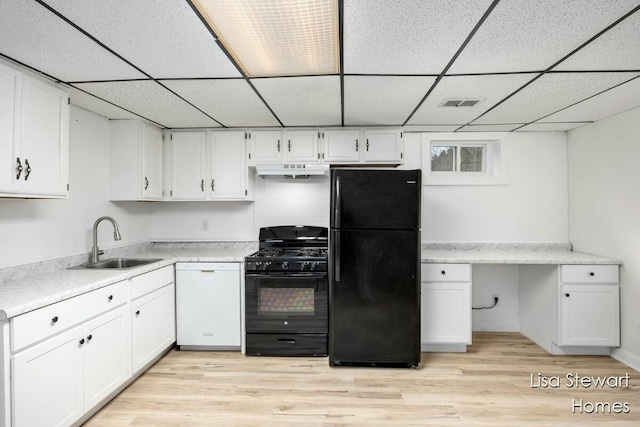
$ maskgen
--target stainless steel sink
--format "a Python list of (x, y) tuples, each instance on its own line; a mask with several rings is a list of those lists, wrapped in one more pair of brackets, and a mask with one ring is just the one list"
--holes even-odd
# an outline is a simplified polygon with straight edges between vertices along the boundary
[(110, 258), (112, 259), (107, 259), (96, 262), (83, 264), (73, 267), (68, 268), (70, 269), (125, 269), (145, 265), (163, 260), (160, 258), (147, 259), (125, 258)]

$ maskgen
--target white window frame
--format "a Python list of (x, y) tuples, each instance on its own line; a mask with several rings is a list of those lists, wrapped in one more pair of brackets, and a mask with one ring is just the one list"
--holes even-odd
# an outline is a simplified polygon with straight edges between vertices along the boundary
[[(467, 132), (463, 133), (422, 133), (422, 159), (423, 185), (509, 185), (508, 148), (509, 133), (494, 133)], [(435, 146), (456, 146), (456, 171), (431, 171), (431, 149)], [(483, 172), (460, 172), (460, 147), (483, 147)]]

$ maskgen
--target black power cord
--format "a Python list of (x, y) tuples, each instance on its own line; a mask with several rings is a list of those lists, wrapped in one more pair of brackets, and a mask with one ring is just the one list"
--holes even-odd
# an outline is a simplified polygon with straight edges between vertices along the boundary
[(472, 307), (473, 311), (474, 310), (491, 309), (496, 307), (498, 303), (499, 299), (499, 297), (498, 296), (494, 296), (494, 303), (492, 306), (476, 307)]

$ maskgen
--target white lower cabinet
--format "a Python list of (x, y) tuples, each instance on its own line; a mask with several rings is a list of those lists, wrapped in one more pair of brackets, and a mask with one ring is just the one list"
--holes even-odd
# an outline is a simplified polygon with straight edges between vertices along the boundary
[(127, 380), (131, 374), (130, 359), (129, 316), (127, 304), (120, 306), (96, 318), (79, 325), (12, 356), (13, 407), (13, 426), (65, 426), (71, 424)]
[(472, 327), (471, 322), (471, 266), (467, 264), (426, 264), (422, 264), (421, 279), (421, 343), (423, 347), (433, 344), (471, 344)]
[(176, 341), (174, 266), (168, 266), (131, 279), (131, 341), (132, 373), (136, 373)]

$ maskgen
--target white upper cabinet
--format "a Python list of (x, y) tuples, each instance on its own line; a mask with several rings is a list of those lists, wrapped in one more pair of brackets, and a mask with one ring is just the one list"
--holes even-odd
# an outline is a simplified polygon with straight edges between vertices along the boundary
[(286, 162), (289, 163), (318, 163), (321, 159), (319, 140), (320, 131), (316, 130), (292, 130), (287, 132)]
[(402, 131), (396, 129), (374, 130), (367, 129), (365, 132), (365, 145), (363, 155), (363, 161), (367, 163), (391, 163), (395, 164), (402, 163), (403, 155), (403, 146)]
[(361, 152), (363, 146), (359, 129), (332, 129), (323, 131), (324, 137), (324, 146), (323, 150), (324, 156), (323, 160), (327, 163), (359, 163)]
[(248, 137), (249, 161), (249, 165), (282, 163), (284, 150), (283, 137), (282, 131), (278, 130), (249, 130), (247, 135)]
[(248, 169), (246, 161), (245, 131), (206, 131), (181, 131), (173, 132), (171, 139), (172, 171), (172, 187), (170, 191), (171, 200), (250, 200), (252, 184), (248, 177)]
[(23, 197), (63, 198), (68, 196), (69, 122), (69, 97), (67, 92), (55, 85), (32, 77), (0, 63), (0, 87), (2, 95), (0, 103), (0, 196)]
[(163, 149), (162, 138), (162, 131), (158, 128), (140, 120), (111, 120), (110, 125), (111, 134), (110, 195), (111, 200), (162, 200)]

